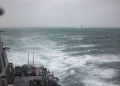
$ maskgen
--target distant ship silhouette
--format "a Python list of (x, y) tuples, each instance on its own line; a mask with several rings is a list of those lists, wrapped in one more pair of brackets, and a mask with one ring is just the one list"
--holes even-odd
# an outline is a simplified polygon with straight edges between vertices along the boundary
[(81, 28), (82, 29), (83, 29), (82, 25)]

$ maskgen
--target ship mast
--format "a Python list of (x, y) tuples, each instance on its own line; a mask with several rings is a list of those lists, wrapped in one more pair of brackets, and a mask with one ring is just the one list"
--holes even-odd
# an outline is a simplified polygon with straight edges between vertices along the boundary
[(28, 53), (28, 66), (29, 64), (29, 51)]
[(34, 65), (34, 51), (33, 53), (33, 67)]

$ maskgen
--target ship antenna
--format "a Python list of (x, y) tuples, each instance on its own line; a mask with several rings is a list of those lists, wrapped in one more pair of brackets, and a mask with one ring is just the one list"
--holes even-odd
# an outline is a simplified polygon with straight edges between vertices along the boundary
[(34, 51), (33, 53), (33, 67), (34, 65)]
[(29, 64), (29, 51), (28, 53), (28, 66)]

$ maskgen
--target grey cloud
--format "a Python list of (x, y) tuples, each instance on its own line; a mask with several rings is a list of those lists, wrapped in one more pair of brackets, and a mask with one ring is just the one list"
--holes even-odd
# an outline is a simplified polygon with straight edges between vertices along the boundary
[(33, 0), (12, 0), (9, 2), (2, 1), (2, 5), (1, 3), (0, 5), (4, 7), (6, 11), (6, 14), (2, 17), (0, 19), (0, 27), (79, 27), (82, 25), (85, 27), (93, 26), (98, 27), (120, 27), (120, 8), (120, 1), (118, 0)]

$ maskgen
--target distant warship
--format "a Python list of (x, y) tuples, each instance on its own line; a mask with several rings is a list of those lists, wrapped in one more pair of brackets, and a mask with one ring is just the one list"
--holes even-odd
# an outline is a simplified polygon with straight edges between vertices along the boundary
[(81, 28), (82, 29), (83, 29), (82, 25)]

